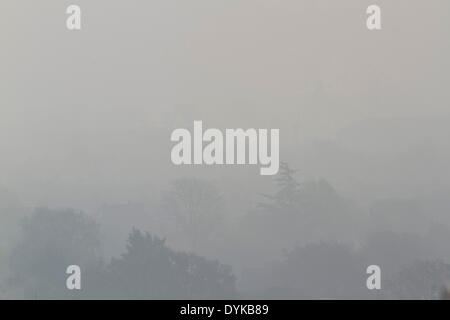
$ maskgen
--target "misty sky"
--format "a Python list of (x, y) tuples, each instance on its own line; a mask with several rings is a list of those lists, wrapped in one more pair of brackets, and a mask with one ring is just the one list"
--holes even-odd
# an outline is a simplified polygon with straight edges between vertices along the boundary
[[(148, 193), (145, 187), (156, 181), (167, 181), (163, 175), (176, 176), (193, 173), (191, 169), (173, 167), (170, 162), (170, 132), (177, 127), (191, 127), (194, 120), (202, 120), (206, 126), (222, 128), (281, 128), (282, 160), (300, 159), (309, 155), (297, 146), (325, 140), (369, 157), (395, 156), (395, 150), (409, 142), (414, 144), (423, 137), (425, 142), (444, 143), (449, 136), (445, 120), (449, 115), (449, 42), (445, 41), (450, 25), (450, 4), (446, 1), (376, 1), (382, 8), (383, 30), (369, 33), (365, 25), (365, 10), (373, 1), (212, 1), (76, 1), (82, 8), (83, 31), (70, 33), (65, 27), (65, 9), (71, 1), (3, 1), (0, 5), (0, 88), (0, 139), (2, 176), (0, 184), (26, 195), (32, 204), (48, 203), (54, 191), (66, 196), (68, 205), (84, 197), (96, 202), (120, 195), (124, 198), (144, 198)], [(339, 171), (330, 159), (321, 169), (300, 162), (305, 175), (323, 175), (339, 184), (339, 178), (323, 170)], [(214, 169), (205, 168), (201, 173), (208, 177), (239, 176), (241, 169)], [(341, 187), (350, 191), (354, 180), (343, 179)], [(324, 162), (312, 154), (313, 162)], [(253, 167), (248, 175), (257, 175)]]

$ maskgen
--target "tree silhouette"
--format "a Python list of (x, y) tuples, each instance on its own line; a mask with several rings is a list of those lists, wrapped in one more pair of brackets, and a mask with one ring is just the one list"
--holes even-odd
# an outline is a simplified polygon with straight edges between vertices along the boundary
[(261, 194), (263, 196), (271, 201), (268, 203), (258, 203), (258, 207), (274, 212), (290, 212), (295, 211), (295, 208), (298, 203), (299, 199), (300, 191), (300, 184), (295, 180), (294, 176), (297, 171), (293, 169), (285, 162), (281, 162), (279, 172), (275, 178), (278, 189), (274, 195)]
[(19, 198), (12, 192), (4, 188), (0, 187), (0, 300), (4, 297), (13, 297), (15, 294), (6, 284), (9, 271), (8, 268), (9, 267), (8, 262), (10, 251), (13, 245), (19, 237), (20, 220), (25, 214), (25, 210)]
[(130, 234), (126, 251), (119, 259), (113, 259), (107, 271), (109, 279), (109, 288), (113, 287), (112, 294), (114, 298), (135, 299), (217, 299), (231, 298), (236, 295), (235, 286), (235, 279), (229, 266), (223, 265), (216, 261), (211, 261), (195, 255), (172, 251), (165, 243), (165, 240), (134, 229)]
[(194, 178), (179, 179), (173, 182), (171, 190), (165, 194), (163, 201), (163, 209), (169, 214), (175, 217), (180, 224), (191, 244), (191, 248), (195, 251), (198, 247), (200, 239), (206, 240), (214, 228), (220, 221), (223, 211), (221, 195), (215, 187), (208, 182)]
[(20, 287), (23, 291), (25, 299), (53, 299), (72, 298), (77, 293), (68, 291), (65, 286), (67, 274), (65, 273), (68, 266), (75, 264), (85, 270), (99, 263), (100, 259), (100, 249), (99, 226), (95, 221), (81, 213), (77, 213), (71, 210), (56, 211), (47, 209), (37, 209), (32, 216), (24, 219), (22, 223), (22, 237), (17, 246), (13, 248), (10, 259), (11, 279), (11, 285)]
[(450, 265), (439, 260), (431, 261), (425, 261), (417, 260), (407, 267), (403, 269), (387, 280), (383, 290), (385, 298), (398, 299), (428, 299), (435, 299), (445, 298), (445, 290), (444, 288), (450, 284)]

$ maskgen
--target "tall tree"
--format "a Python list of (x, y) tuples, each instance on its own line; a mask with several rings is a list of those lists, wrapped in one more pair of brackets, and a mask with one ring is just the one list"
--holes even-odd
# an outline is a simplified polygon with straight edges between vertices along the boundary
[(214, 186), (207, 182), (196, 178), (179, 179), (173, 182), (171, 190), (165, 194), (163, 201), (163, 207), (166, 212), (176, 218), (183, 229), (191, 244), (191, 248), (195, 251), (198, 247), (200, 239), (206, 240), (211, 233), (215, 226), (219, 223), (223, 213), (223, 204), (220, 192)]
[(287, 211), (292, 212), (299, 200), (300, 190), (300, 185), (297, 181), (294, 176), (297, 171), (293, 169), (285, 162), (281, 162), (279, 172), (275, 178), (276, 183), (278, 188), (274, 195), (263, 194), (264, 197), (271, 201), (268, 203), (259, 203), (258, 206), (269, 210), (278, 212), (281, 211)]

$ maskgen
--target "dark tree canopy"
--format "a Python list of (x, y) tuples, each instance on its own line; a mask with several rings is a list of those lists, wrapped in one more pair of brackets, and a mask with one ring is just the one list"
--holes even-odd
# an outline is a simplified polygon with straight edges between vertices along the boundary
[(134, 229), (130, 234), (126, 251), (120, 258), (112, 260), (107, 270), (110, 287), (114, 287), (113, 294), (114, 298), (137, 299), (169, 299), (183, 298), (196, 299), (200, 298), (209, 299), (231, 298), (236, 295), (235, 286), (235, 279), (231, 271), (231, 267), (191, 254), (173, 251), (165, 244), (165, 240)]
[[(108, 266), (103, 263), (100, 251), (99, 226), (93, 219), (83, 214), (68, 210), (59, 211), (44, 209), (39, 209), (23, 221), (21, 239), (11, 253), (11, 274), (9, 285), (22, 291), (26, 299), (104, 299), (109, 298), (118, 299), (162, 299), (187, 298), (196, 299), (231, 298), (236, 297), (235, 278), (230, 267), (202, 257), (172, 250), (165, 244), (165, 240), (134, 229), (129, 236), (126, 251), (118, 258), (113, 258)], [(82, 271), (82, 290), (66, 290), (67, 269), (68, 265), (79, 265)]]

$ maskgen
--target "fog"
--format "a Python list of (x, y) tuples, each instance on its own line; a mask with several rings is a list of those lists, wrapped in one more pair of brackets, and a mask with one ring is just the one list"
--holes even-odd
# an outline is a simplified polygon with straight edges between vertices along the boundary
[[(450, 2), (442, 0), (346, 1), (316, 0), (170, 1), (76, 0), (82, 11), (82, 31), (68, 31), (66, 9), (73, 1), (44, 1), (4, 0), (0, 7), (0, 299), (105, 298), (274, 298), (435, 299), (450, 282), (450, 121), (449, 58)], [(201, 120), (206, 128), (279, 128), (281, 167), (278, 176), (261, 176), (257, 165), (174, 165), (171, 160), (171, 132), (178, 128), (192, 129), (195, 120)], [(66, 266), (80, 264), (86, 289), (74, 293), (65, 289)], [(369, 31), (366, 27), (366, 8), (375, 2), (382, 8), (382, 31)], [(366, 267), (378, 264), (382, 275), (382, 290), (366, 289)]]

